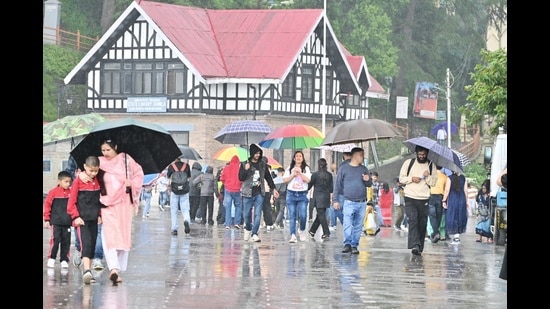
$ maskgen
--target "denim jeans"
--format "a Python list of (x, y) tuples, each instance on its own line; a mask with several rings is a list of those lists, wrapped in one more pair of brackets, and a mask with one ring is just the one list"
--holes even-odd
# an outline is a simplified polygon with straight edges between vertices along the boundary
[(344, 203), (343, 215), (344, 219), (343, 229), (344, 241), (344, 245), (349, 245), (352, 247), (358, 247), (361, 235), (363, 228), (363, 221), (365, 216), (366, 210), (366, 202), (354, 202), (349, 200), (345, 200)]
[[(104, 257), (104, 253), (102, 244), (102, 240), (101, 236), (102, 232), (102, 224), (98, 224), (98, 230), (96, 242), (94, 258), (101, 259), (105, 258)], [(76, 233), (76, 229), (74, 229), (75, 231), (75, 248), (78, 252), (82, 251), (80, 249), (80, 240), (77, 234)]]
[(159, 204), (162, 206), (166, 206), (168, 202), (168, 192), (166, 191), (159, 191)]
[[(263, 204), (264, 197), (262, 194), (258, 194), (251, 197), (242, 197), (243, 201), (244, 211), (243, 215), (244, 219), (245, 228), (248, 232), (252, 230), (252, 235), (257, 235), (259, 228), (261, 219)], [(254, 209), (254, 221), (252, 225), (252, 209)]]
[(289, 221), (290, 235), (296, 235), (296, 231), (297, 211), (298, 213), (299, 227), (300, 231), (305, 231), (306, 227), (307, 219), (307, 215), (309, 199), (307, 195), (307, 191), (293, 191), (287, 190), (286, 202), (287, 204)]
[(337, 219), (339, 219), (343, 227), (343, 213), (344, 197), (343, 195), (339, 195), (338, 199), (340, 206), (339, 210), (334, 209), (333, 205), (331, 205), (330, 210), (330, 226), (335, 227), (337, 226)]
[(142, 194), (142, 200), (144, 201), (145, 205), (142, 216), (145, 217), (148, 213), (149, 215), (150, 208), (151, 208), (152, 192), (147, 192), (143, 191)]
[[(225, 207), (225, 226), (239, 225), (241, 223), (242, 213), (242, 199), (240, 191), (232, 192), (225, 190), (223, 204)], [(232, 207), (234, 207), (234, 216), (232, 216)]]
[(170, 195), (171, 223), (171, 231), (178, 230), (179, 226), (178, 221), (178, 208), (181, 208), (181, 212), (184, 220), (191, 224), (190, 217), (190, 212), (189, 195), (188, 193), (181, 195), (176, 195), (173, 191)]

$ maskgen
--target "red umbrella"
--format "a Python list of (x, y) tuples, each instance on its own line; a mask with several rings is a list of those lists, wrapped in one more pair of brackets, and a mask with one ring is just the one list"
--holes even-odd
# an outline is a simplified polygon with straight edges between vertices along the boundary
[(299, 124), (292, 124), (277, 128), (272, 132), (266, 136), (263, 140), (259, 142), (259, 145), (266, 148), (279, 149), (299, 149), (319, 147), (324, 139), (324, 134), (312, 126)]

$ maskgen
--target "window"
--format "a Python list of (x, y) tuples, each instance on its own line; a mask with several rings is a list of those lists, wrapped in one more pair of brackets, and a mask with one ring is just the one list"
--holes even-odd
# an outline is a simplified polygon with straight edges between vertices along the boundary
[(185, 77), (187, 73), (183, 64), (169, 64), (167, 74), (167, 94), (169, 95), (182, 94), (186, 94), (186, 84)]
[(61, 163), (61, 170), (67, 170), (68, 164), (69, 161), (67, 160), (62, 160)]
[(176, 144), (180, 145), (184, 145), (188, 146), (189, 144), (189, 132), (187, 131), (172, 131), (170, 132)]
[(295, 98), (296, 88), (296, 78), (295, 67), (293, 67), (287, 76), (287, 77), (283, 83), (282, 88), (282, 98), (293, 99)]
[(326, 89), (325, 93), (326, 99), (326, 103), (331, 102), (332, 98), (333, 86), (333, 80), (332, 69), (328, 67), (326, 67)]
[(43, 173), (48, 173), (52, 172), (52, 164), (51, 160), (43, 160)]
[(301, 90), (301, 99), (305, 101), (309, 101), (313, 100), (314, 82), (314, 70), (313, 66), (309, 65), (305, 65), (302, 69)]

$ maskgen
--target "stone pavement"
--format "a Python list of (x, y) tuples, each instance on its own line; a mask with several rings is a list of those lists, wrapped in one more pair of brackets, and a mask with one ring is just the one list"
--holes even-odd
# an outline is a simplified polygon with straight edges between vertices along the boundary
[[(43, 308), (293, 308), (507, 308), (507, 281), (498, 278), (505, 247), (487, 243), (477, 243), (474, 231), (475, 218), (469, 218), (468, 231), (461, 236), (461, 242), (458, 246), (442, 241), (434, 245), (427, 239), (423, 255), (415, 258), (406, 247), (407, 237), (406, 232), (398, 232), (386, 227), (376, 236), (362, 236), (359, 247), (360, 255), (342, 254), (342, 229), (340, 224), (329, 240), (322, 240), (320, 227), (315, 238), (293, 244), (288, 243), (289, 229), (268, 231), (264, 227), (260, 231), (261, 243), (245, 242), (242, 238), (242, 230), (227, 230), (221, 226), (204, 226), (192, 223), (190, 235), (183, 235), (183, 224), (179, 236), (170, 236), (170, 209), (163, 212), (153, 205), (150, 218), (142, 219), (140, 214), (134, 219), (133, 248), (130, 253), (128, 270), (122, 273), (123, 282), (114, 287), (108, 278), (109, 270), (96, 272), (97, 283), (83, 285), (81, 270), (71, 264), (68, 270), (60, 270), (58, 258), (55, 269), (46, 268), (49, 229), (43, 230)], [(71, 254), (75, 251), (72, 243)]]

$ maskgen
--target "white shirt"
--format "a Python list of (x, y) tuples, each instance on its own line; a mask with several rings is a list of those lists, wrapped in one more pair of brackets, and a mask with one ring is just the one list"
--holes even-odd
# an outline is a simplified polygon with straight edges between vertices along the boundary
[[(307, 191), (308, 187), (308, 183), (304, 182), (300, 175), (296, 177), (292, 178), (288, 184), (287, 185), (287, 190), (294, 191)], [(306, 177), (311, 178), (311, 171), (309, 167), (310, 166), (306, 166), (305, 170), (306, 171), (301, 174), (304, 174)], [(289, 170), (291, 168), (287, 167), (283, 176), (283, 178), (289, 177), (291, 174)]]

